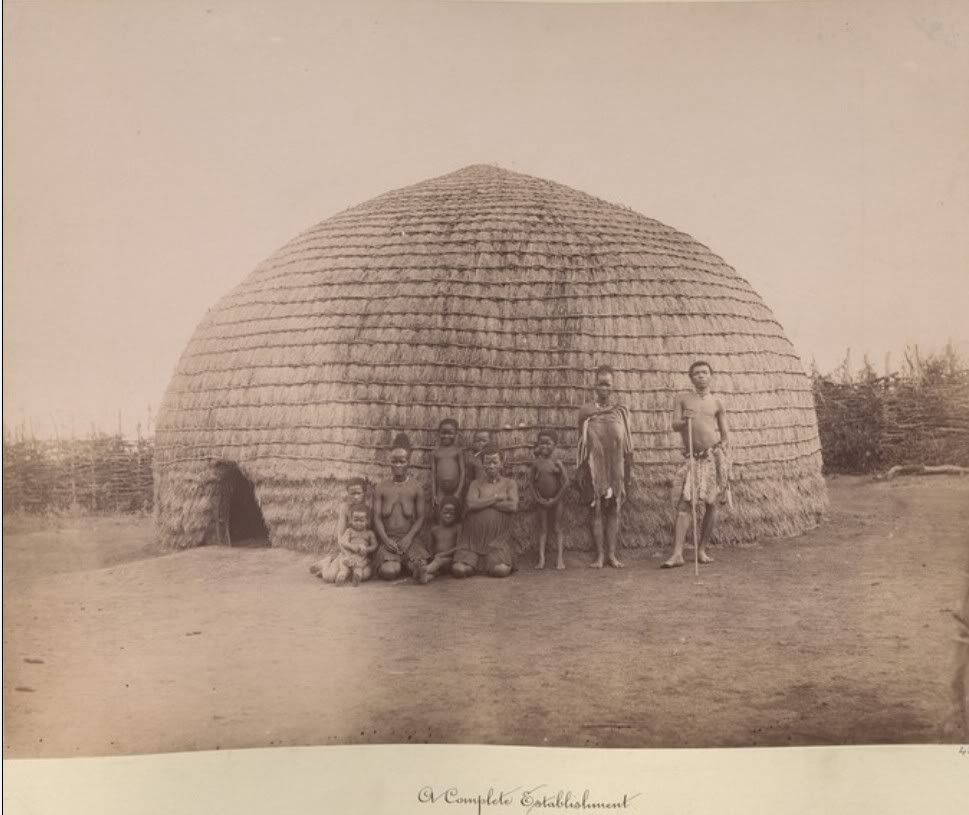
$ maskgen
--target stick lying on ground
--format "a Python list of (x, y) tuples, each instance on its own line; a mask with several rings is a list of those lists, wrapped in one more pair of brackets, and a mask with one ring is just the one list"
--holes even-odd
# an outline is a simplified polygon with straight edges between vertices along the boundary
[(884, 473), (875, 475), (877, 480), (891, 480), (898, 475), (969, 475), (969, 468), (955, 465), (895, 465)]

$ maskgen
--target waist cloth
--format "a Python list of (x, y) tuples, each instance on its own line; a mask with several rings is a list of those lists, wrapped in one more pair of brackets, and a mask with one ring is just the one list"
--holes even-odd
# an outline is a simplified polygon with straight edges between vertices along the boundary
[(514, 549), (511, 537), (512, 513), (504, 512), (493, 507), (467, 513), (463, 519), (461, 532), (454, 556), (454, 562), (476, 566), (479, 558), (486, 558), (490, 563), (514, 566)]
[[(377, 549), (373, 554), (372, 561), (374, 568), (379, 568), (384, 562), (401, 563), (408, 565), (412, 562), (430, 560), (430, 555), (427, 549), (419, 539), (414, 539), (410, 546), (402, 556), (380, 543)], [(387, 535), (394, 543), (398, 543), (404, 536), (395, 537)]]
[(680, 465), (674, 477), (671, 495), (672, 504), (677, 505), (682, 501), (691, 502), (695, 491), (696, 499), (711, 505), (724, 498), (729, 485), (730, 471), (730, 462), (726, 450), (719, 444), (705, 450), (694, 453), (694, 460), (692, 469), (695, 473), (696, 484), (691, 476), (691, 465), (689, 454), (684, 450), (685, 461)]

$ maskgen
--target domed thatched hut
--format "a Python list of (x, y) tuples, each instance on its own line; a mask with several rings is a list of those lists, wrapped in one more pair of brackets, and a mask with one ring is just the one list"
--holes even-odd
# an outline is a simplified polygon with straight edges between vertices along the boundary
[[(272, 545), (317, 551), (332, 527), (344, 480), (357, 474), (376, 480), (386, 476), (388, 447), (395, 433), (406, 430), (414, 443), (416, 472), (426, 471), (440, 419), (457, 418), (466, 444), (474, 428), (491, 428), (512, 472), (526, 472), (537, 428), (556, 428), (563, 458), (574, 466), (577, 407), (589, 398), (593, 369), (604, 362), (616, 368), (616, 394), (630, 407), (637, 455), (632, 493), (624, 515), (623, 546), (669, 543), (672, 514), (668, 493), (672, 473), (682, 457), (668, 417), (674, 393), (690, 388), (685, 369), (697, 356), (711, 361), (731, 415), (736, 507), (724, 515), (718, 537), (731, 542), (798, 533), (817, 524), (826, 500), (811, 385), (780, 325), (749, 284), (720, 259), (687, 235), (630, 211), (558, 184), (488, 166), (474, 166), (375, 198), (322, 222), (280, 249), (208, 312), (182, 356), (158, 417), (156, 435), (157, 518), (163, 539), (178, 548), (245, 537), (263, 521)], [(589, 546), (583, 511), (572, 504), (567, 517), (573, 548)]]

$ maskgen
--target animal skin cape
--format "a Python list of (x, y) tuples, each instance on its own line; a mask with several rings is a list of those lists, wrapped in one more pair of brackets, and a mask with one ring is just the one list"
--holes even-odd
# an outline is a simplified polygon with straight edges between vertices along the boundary
[(627, 456), (633, 452), (629, 413), (628, 408), (622, 405), (612, 405), (596, 409), (583, 420), (580, 429), (577, 457), (579, 470), (586, 465), (593, 496), (596, 500), (605, 494), (610, 488), (620, 503), (625, 499), (625, 474), (624, 463)]

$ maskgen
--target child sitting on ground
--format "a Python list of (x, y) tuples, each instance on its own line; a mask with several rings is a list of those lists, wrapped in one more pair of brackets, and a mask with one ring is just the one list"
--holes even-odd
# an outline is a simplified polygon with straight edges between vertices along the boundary
[(461, 504), (455, 497), (446, 497), (442, 501), (439, 513), (439, 522), (430, 529), (430, 562), (415, 562), (417, 580), (422, 584), (428, 584), (442, 570), (449, 571), (453, 558), (453, 554), (456, 549), (460, 526), (457, 522)]
[(555, 536), (557, 552), (556, 570), (565, 570), (563, 532), (561, 525), (563, 507), (562, 498), (569, 483), (567, 472), (562, 462), (554, 455), (557, 443), (557, 437), (553, 430), (543, 430), (538, 435), (535, 457), (532, 467), (531, 484), (539, 520), (538, 560), (536, 569), (544, 569), (546, 543), (550, 534)]
[[(334, 540), (338, 543), (349, 524), (349, 510), (351, 506), (358, 504), (366, 504), (365, 498), (367, 482), (363, 477), (353, 477), (346, 483), (346, 496), (339, 506), (338, 510), (336, 531)], [(339, 552), (331, 552), (311, 565), (310, 572), (327, 582), (334, 582), (338, 569)], [(369, 526), (369, 512), (368, 514), (368, 528)]]
[(334, 583), (338, 585), (345, 584), (349, 578), (355, 587), (372, 576), (368, 558), (378, 547), (375, 535), (369, 528), (369, 512), (366, 506), (361, 503), (352, 506), (349, 511), (350, 523), (339, 539), (338, 567)]
[(432, 507), (436, 512), (444, 498), (451, 496), (460, 497), (465, 487), (465, 467), (464, 454), (457, 442), (458, 424), (454, 419), (448, 418), (440, 422), (439, 429), (438, 445), (433, 451), (431, 457), (431, 479)]

